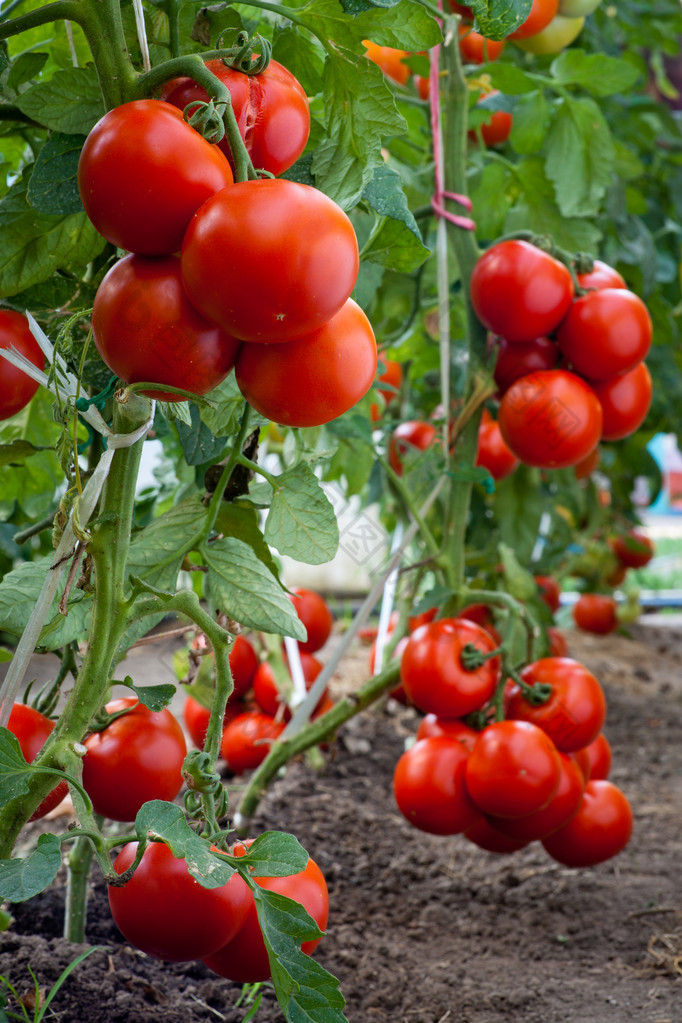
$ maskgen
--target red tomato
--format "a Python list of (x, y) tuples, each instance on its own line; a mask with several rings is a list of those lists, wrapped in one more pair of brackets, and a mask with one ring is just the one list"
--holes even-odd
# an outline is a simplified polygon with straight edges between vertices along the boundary
[(562, 631), (553, 626), (547, 627), (547, 634), (550, 646), (550, 656), (555, 657), (564, 657), (568, 656), (568, 643)]
[[(246, 921), (235, 938), (214, 954), (204, 957), (205, 964), (218, 975), (243, 983), (253, 983), (267, 980), (271, 976), (270, 966), (258, 919), (253, 895), (249, 891), (250, 907)], [(299, 873), (284, 877), (257, 877), (253, 880), (261, 887), (290, 898), (302, 905), (321, 930), (326, 929), (329, 911), (329, 902), (327, 886), (323, 874), (315, 861), (309, 858), (306, 868)], [(300, 950), (310, 955), (321, 939), (303, 942)], [(242, 843), (238, 843), (233, 850), (235, 855), (244, 855), (246, 849)]]
[(454, 13), (457, 13), (466, 18), (473, 19), (473, 11), (470, 6), (461, 4), (453, 0), (449, 0), (449, 6)]
[(617, 610), (617, 603), (612, 596), (591, 593), (581, 595), (573, 607), (572, 612), (575, 625), (584, 631), (600, 634), (607, 634), (613, 631), (618, 627)]
[(574, 466), (574, 473), (577, 479), (584, 479), (589, 477), (597, 468), (600, 462), (601, 454), (599, 447), (594, 447), (596, 448), (583, 459)]
[[(392, 659), (400, 659), (410, 637), (404, 635), (397, 643), (393, 651)], [(375, 641), (370, 648), (368, 661), (369, 671), (373, 674), (375, 669), (376, 643)], [(389, 696), (404, 703), (409, 703), (406, 693), (396, 695), (396, 690), (403, 690), (402, 685), (389, 692)], [(387, 663), (384, 656), (383, 667), (385, 668)]]
[(577, 763), (567, 753), (559, 753), (561, 771), (558, 788), (546, 807), (527, 816), (516, 818), (507, 818), (488, 816), (487, 820), (495, 830), (508, 837), (527, 841), (531, 841), (544, 838), (562, 826), (577, 813), (581, 803), (586, 782)]
[(555, 342), (546, 337), (540, 337), (531, 341), (511, 343), (504, 338), (498, 338), (498, 351), (494, 374), (494, 378), (501, 392), (506, 391), (516, 380), (538, 370), (550, 370), (556, 367), (560, 353)]
[(609, 544), (623, 566), (627, 568), (641, 568), (648, 564), (654, 556), (654, 544), (648, 536), (636, 529), (632, 529), (626, 533), (610, 540)]
[(587, 290), (591, 289), (600, 290), (606, 288), (616, 288), (627, 289), (627, 284), (619, 272), (605, 263), (599, 260), (594, 260), (593, 267), (591, 271), (576, 275), (580, 288)]
[(486, 818), (482, 814), (477, 821), (465, 832), (465, 838), (479, 847), (489, 852), (500, 854), (507, 854), (515, 852), (525, 847), (529, 842), (522, 839), (514, 839), (503, 835), (494, 829)]
[(413, 615), (408, 618), (408, 626), (409, 632), (413, 632), (422, 625), (430, 622), (434, 620), (438, 611), (438, 607), (434, 607), (415, 615)]
[(624, 849), (632, 835), (633, 817), (629, 802), (623, 792), (607, 780), (587, 781), (581, 805), (578, 811), (567, 823), (543, 840), (543, 845), (551, 857), (567, 867), (585, 867), (592, 866), (614, 857)]
[(421, 721), (417, 729), (416, 736), (417, 740), (439, 736), (446, 736), (460, 742), (470, 753), (479, 733), (458, 719), (443, 719), (429, 712)]
[(476, 32), (469, 25), (459, 24), (459, 48), (464, 62), (479, 64), (497, 60), (505, 48), (505, 40), (497, 41), (491, 40)]
[(646, 306), (640, 298), (629, 290), (620, 288), (606, 288), (599, 290), (591, 291), (575, 300), (556, 332), (557, 342), (562, 353), (578, 373), (590, 380), (605, 381), (631, 370), (646, 357), (650, 347), (652, 335), (652, 321)]
[(548, 805), (558, 788), (561, 771), (559, 754), (548, 734), (530, 722), (508, 720), (491, 723), (480, 733), (467, 762), (466, 781), (470, 796), (483, 812), (501, 817), (522, 817), (542, 809)]
[(558, 12), (559, 6), (559, 0), (533, 0), (529, 15), (525, 22), (508, 37), (512, 39), (524, 39), (537, 34), (543, 30), (554, 18)]
[(624, 565), (617, 564), (616, 567), (609, 571), (605, 578), (607, 585), (614, 588), (621, 586), (625, 579), (627, 574), (627, 569)]
[(591, 387), (577, 375), (563, 370), (547, 370), (533, 373), (516, 381), (504, 394), (499, 408), (498, 419), (503, 437), (510, 448), (524, 464), (545, 468), (563, 468), (574, 465), (580, 461), (595, 448), (601, 436), (602, 420), (601, 406)]
[(307, 632), (307, 640), (299, 643), (299, 648), (306, 653), (313, 653), (322, 648), (331, 634), (333, 623), (333, 618), (327, 603), (321, 595), (313, 590), (302, 588), (293, 588), (291, 598), (298, 617), (305, 627)]
[[(263, 660), (257, 669), (254, 680), (254, 694), (256, 701), (265, 714), (276, 717), (281, 705), (285, 701), (279, 691), (275, 675), (269, 662)], [(321, 671), (323, 666), (313, 655), (301, 652), (301, 664), (306, 685), (306, 690), (310, 689), (314, 681)], [(289, 720), (291, 716), (289, 709), (285, 706), (283, 720)], [(325, 688), (318, 705), (327, 698), (327, 692)]]
[(586, 746), (584, 751), (587, 757), (588, 763), (588, 772), (587, 776), (588, 780), (606, 780), (610, 772), (612, 756), (610, 744), (604, 734), (600, 733), (591, 743)]
[[(480, 127), (480, 132), (486, 145), (493, 146), (505, 142), (509, 137), (513, 124), (513, 117), (509, 112), (502, 110), (490, 110), (488, 119)], [(478, 131), (473, 129), (468, 132), (468, 136), (473, 142), (478, 139)], [(500, 90), (486, 90), (484, 95), (491, 96), (498, 94)], [(480, 99), (475, 106), (480, 106)]]
[[(310, 186), (283, 179), (260, 179), (237, 183), (206, 200), (190, 222), (182, 245), (182, 276), (189, 298), (199, 312), (234, 336), (250, 342), (278, 342), (294, 340), (319, 329), (343, 308), (355, 284), (359, 266), (359, 250), (353, 226), (344, 211), (322, 192)], [(370, 385), (377, 367), (373, 364)]]
[[(117, 926), (128, 942), (147, 954), (166, 961), (179, 962), (192, 960), (215, 952), (238, 933), (247, 919), (252, 897), (246, 882), (236, 872), (225, 886), (211, 889), (203, 888), (190, 874), (185, 860), (174, 857), (169, 847), (160, 842), (149, 842), (132, 878), (122, 887), (109, 886), (108, 893), (111, 912)], [(114, 870), (120, 875), (131, 866), (135, 858), (138, 843), (132, 842), (124, 846), (114, 862)]]
[(252, 643), (244, 636), (240, 634), (235, 636), (229, 652), (229, 664), (234, 686), (232, 697), (240, 697), (245, 695), (252, 686), (255, 673), (260, 662)]
[(641, 362), (633, 369), (619, 376), (593, 385), (602, 408), (603, 418), (602, 436), (604, 440), (619, 440), (635, 432), (644, 421), (651, 405), (653, 387), (650, 374), (645, 363)]
[[(0, 356), (0, 420), (8, 419), (23, 409), (30, 401), (40, 385), (22, 370)], [(32, 334), (26, 317), (14, 311), (4, 309), (0, 311), (0, 349), (14, 348), (38, 368), (43, 370), (45, 362), (43, 352)]]
[[(271, 60), (265, 70), (255, 75), (249, 75), (229, 67), (220, 59), (206, 61), (206, 66), (229, 90), (233, 109), (241, 135), (255, 168), (263, 169), (276, 176), (288, 169), (304, 151), (310, 133), (310, 109), (305, 91), (293, 74), (275, 60)], [(205, 90), (189, 77), (169, 81), (161, 90), (161, 98), (182, 110), (190, 103), (210, 99)], [(225, 138), (218, 145), (234, 169), (234, 164), (229, 144)]]
[[(14, 703), (9, 718), (7, 726), (8, 730), (14, 734), (19, 743), (23, 757), (29, 763), (33, 762), (44, 745), (47, 738), (54, 728), (54, 722), (32, 707), (21, 703)], [(32, 821), (43, 817), (58, 805), (67, 794), (68, 788), (66, 781), (60, 781), (55, 787), (42, 801), (28, 820)]]
[(507, 240), (491, 246), (476, 262), (471, 277), (471, 300), (477, 316), (488, 329), (512, 342), (528, 342), (553, 331), (568, 312), (574, 296), (574, 285), (568, 268), (546, 252), (527, 242), (519, 240)]
[(411, 420), (399, 424), (392, 433), (389, 443), (388, 460), (390, 465), (398, 475), (402, 475), (404, 470), (403, 463), (405, 456), (415, 455), (417, 451), (424, 451), (431, 445), (436, 436), (436, 429), (432, 424), (416, 420)]
[[(354, 406), (372, 386), (377, 366), (376, 344), (371, 325), (362, 309), (349, 298), (339, 312), (320, 328), (308, 334), (281, 344), (265, 345), (244, 343), (238, 355), (235, 370), (236, 380), (243, 396), (258, 412), (277, 423), (292, 426), (318, 426), (335, 419)], [(292, 386), (282, 386), (283, 381), (289, 381)]]
[(501, 481), (511, 474), (519, 464), (519, 460), (510, 450), (502, 437), (499, 425), (495, 420), (482, 421), (479, 427), (477, 456), (475, 464), (486, 468), (495, 481)]
[(560, 601), (561, 588), (559, 584), (552, 576), (544, 575), (534, 577), (539, 590), (540, 599), (543, 600), (553, 614), (559, 609)]
[[(378, 375), (375, 385), (386, 406), (397, 397), (401, 387), (403, 378), (403, 372), (401, 363), (387, 358), (381, 355), (379, 369), (383, 363), (383, 371)], [(375, 423), (381, 416), (380, 409), (376, 403), (372, 403), (370, 410), (370, 417)], [(382, 383), (389, 386), (379, 387)]]
[(109, 714), (132, 708), (101, 731), (91, 734), (84, 743), (88, 751), (83, 760), (83, 785), (93, 803), (94, 812), (112, 820), (133, 821), (142, 805), (149, 800), (174, 800), (183, 785), (182, 766), (187, 750), (184, 735), (178, 722), (168, 709), (153, 713), (132, 697), (113, 700), (105, 707)]
[(465, 780), (466, 764), (470, 752), (463, 743), (447, 735), (441, 735), (422, 739), (408, 749), (399, 759), (394, 772), (393, 787), (396, 802), (401, 813), (417, 829), (433, 834), (450, 835), (460, 833), (473, 824), (481, 813), (468, 796)]
[[(187, 730), (195, 746), (202, 749), (205, 741), (211, 711), (189, 695), (183, 705), (183, 716)], [(246, 711), (246, 705), (238, 698), (233, 700), (231, 696), (225, 709), (223, 721), (223, 730), (232, 719)]]
[(486, 631), (473, 622), (463, 619), (448, 618), (435, 621), (422, 626), (412, 633), (401, 658), (401, 681), (411, 702), (425, 713), (432, 712), (443, 718), (458, 718), (482, 707), (493, 694), (499, 675), (500, 666), (498, 657), (486, 660), (480, 668), (467, 670), (462, 663), (462, 651), (469, 643), (485, 654), (497, 648), (495, 642)]
[(92, 129), (83, 146), (78, 167), (78, 186), (85, 211), (97, 230), (114, 245), (140, 254), (161, 255), (179, 251), (189, 221), (200, 205), (212, 195), (233, 182), (232, 171), (222, 152), (208, 142), (184, 121), (181, 112), (171, 105), (155, 99), (143, 99), (126, 103), (107, 112)]
[(272, 716), (256, 711), (247, 711), (232, 719), (224, 729), (220, 749), (220, 754), (235, 775), (256, 768), (266, 757), (272, 744), (281, 734), (285, 726), (284, 721), (276, 722)]
[[(240, 343), (202, 317), (189, 302), (182, 285), (179, 259), (174, 256), (152, 258), (129, 254), (113, 266), (103, 279), (95, 296), (92, 318), (94, 340), (99, 352), (109, 369), (127, 383), (148, 381), (178, 387), (201, 396), (216, 387), (228, 374), (234, 365)], [(185, 400), (181, 396), (158, 390), (144, 391), (150, 397), (172, 402)]]
[(570, 752), (586, 746), (599, 734), (606, 715), (606, 703), (603, 691), (596, 677), (579, 662), (569, 658), (547, 657), (529, 664), (520, 673), (521, 680), (531, 686), (536, 683), (549, 684), (552, 690), (550, 697), (545, 703), (535, 705), (524, 696), (520, 687), (515, 683), (505, 691), (505, 713), (508, 718), (530, 721), (547, 733), (561, 752)]
[(386, 76), (404, 86), (409, 79), (411, 72), (408, 66), (403, 62), (403, 58), (411, 56), (409, 52), (387, 46), (381, 46), (368, 40), (363, 40), (363, 44), (366, 48), (366, 57), (378, 65)]

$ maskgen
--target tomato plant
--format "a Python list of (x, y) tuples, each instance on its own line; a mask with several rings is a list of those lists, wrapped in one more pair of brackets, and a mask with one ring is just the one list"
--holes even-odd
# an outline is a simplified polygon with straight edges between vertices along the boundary
[(459, 26), (459, 46), (464, 62), (476, 64), (481, 64), (498, 59), (505, 47), (505, 40), (496, 41), (488, 39), (465, 24)]
[(220, 754), (234, 774), (239, 774), (257, 767), (266, 757), (271, 743), (279, 736), (285, 727), (285, 723), (277, 721), (269, 714), (254, 710), (245, 712), (230, 720), (223, 731), (220, 749)]
[(404, 62), (404, 58), (410, 55), (407, 51), (388, 46), (380, 46), (369, 40), (364, 40), (363, 44), (366, 49), (366, 56), (381, 68), (385, 75), (402, 85), (407, 83), (411, 73), (409, 68)]
[(526, 39), (539, 33), (548, 26), (558, 12), (559, 0), (533, 0), (530, 12), (527, 18), (520, 27), (508, 37), (514, 40)]
[(545, 602), (553, 614), (557, 612), (560, 606), (561, 586), (554, 577), (547, 575), (535, 576), (535, 581), (538, 587), (541, 599)]
[(526, 52), (538, 55), (559, 53), (572, 43), (579, 35), (584, 26), (584, 17), (566, 17), (561, 14), (556, 14), (552, 20), (540, 31), (532, 35), (514, 39), (517, 46)]
[(622, 565), (626, 568), (642, 568), (651, 561), (654, 555), (654, 543), (647, 535), (633, 528), (626, 533), (611, 539), (610, 545)]
[[(0, 369), (0, 421), (14, 416), (28, 404), (38, 389), (39, 384), (19, 368), (4, 360)], [(12, 346), (34, 364), (38, 369), (43, 369), (45, 360), (42, 350), (31, 333), (26, 317), (12, 310), (0, 309), (0, 347), (5, 349)]]
[(606, 780), (610, 772), (612, 758), (611, 745), (602, 731), (590, 744), (585, 747), (585, 753), (587, 757), (587, 780)]
[[(278, 687), (276, 678), (271, 666), (266, 660), (259, 665), (254, 678), (254, 696), (256, 701), (265, 714), (275, 717), (280, 709), (286, 702)], [(310, 688), (322, 669), (322, 665), (312, 654), (301, 652), (301, 665), (306, 688)], [(288, 720), (291, 715), (289, 710), (285, 707), (284, 714), (284, 720)], [(327, 696), (327, 689), (321, 697), (320, 702), (324, 701)]]
[(581, 803), (586, 783), (577, 763), (565, 753), (560, 753), (560, 775), (558, 787), (547, 805), (543, 808), (525, 816), (512, 818), (487, 816), (488, 823), (501, 834), (513, 839), (528, 841), (543, 839), (568, 822), (577, 812)]
[(600, 290), (604, 288), (617, 288), (626, 289), (627, 287), (625, 280), (619, 272), (601, 260), (595, 259), (591, 270), (577, 274), (577, 280), (580, 288), (587, 290), (593, 289)]

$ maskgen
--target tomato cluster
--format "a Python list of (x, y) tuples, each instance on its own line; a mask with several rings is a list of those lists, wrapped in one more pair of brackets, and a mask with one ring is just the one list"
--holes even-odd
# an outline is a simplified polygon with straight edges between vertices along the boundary
[[(361, 308), (350, 298), (359, 270), (359, 250), (351, 221), (338, 205), (314, 187), (275, 177), (235, 182), (228, 143), (211, 144), (184, 119), (179, 107), (207, 100), (207, 94), (189, 78), (167, 84), (161, 98), (132, 101), (106, 113), (87, 136), (79, 161), (78, 179), (83, 205), (92, 223), (111, 243), (129, 252), (111, 267), (95, 293), (92, 336), (107, 367), (127, 383), (152, 382), (202, 395), (216, 387), (233, 368), (241, 392), (258, 413), (290, 427), (321, 425), (343, 414), (371, 388), (378, 363), (373, 328)], [(273, 62), (262, 72), (251, 76), (211, 60), (207, 68), (229, 89), (242, 138), (255, 164), (273, 175), (283, 172), (300, 156), (308, 140), (310, 114), (303, 88), (287, 70)], [(174, 392), (155, 387), (143, 393), (168, 401), (185, 400)], [(294, 378), (299, 386), (287, 387), (283, 382)]]
[(644, 361), (652, 340), (652, 321), (644, 302), (628, 288), (618, 272), (597, 260), (590, 272), (577, 273), (578, 293), (569, 268), (545, 251), (523, 240), (510, 239), (493, 245), (478, 259), (471, 277), (471, 301), (480, 321), (500, 339), (495, 378), (501, 393), (498, 421), (502, 437), (515, 456), (526, 464), (546, 468), (560, 468), (577, 465), (592, 454), (600, 440), (618, 440), (634, 432), (643, 421), (650, 406), (652, 394), (651, 378)]
[[(617, 602), (611, 592), (600, 592), (622, 586), (629, 569), (643, 568), (653, 558), (655, 548), (652, 540), (638, 529), (633, 528), (608, 538), (608, 544), (602, 541), (593, 543), (593, 549), (588, 551), (582, 571), (576, 570), (586, 581), (586, 591), (581, 594), (571, 610), (575, 624), (581, 630), (602, 635), (610, 633), (629, 620), (629, 610), (627, 606), (619, 612)], [(598, 571), (591, 570), (594, 566), (590, 564), (590, 559), (596, 560)]]

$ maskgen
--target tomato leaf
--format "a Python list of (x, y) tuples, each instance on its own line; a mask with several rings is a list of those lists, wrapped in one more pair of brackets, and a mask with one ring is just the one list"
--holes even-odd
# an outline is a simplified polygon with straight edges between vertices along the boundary
[(290, 71), (303, 86), (309, 96), (317, 95), (322, 89), (323, 62), (320, 55), (319, 47), (303, 33), (299, 32), (295, 26), (289, 26), (275, 31), (273, 39), (273, 57)]
[(188, 465), (193, 466), (201, 465), (220, 458), (226, 446), (227, 441), (226, 437), (216, 437), (201, 419), (199, 408), (193, 403), (189, 403), (191, 422), (190, 426), (180, 420), (176, 421), (176, 427), (185, 458)]
[[(20, 636), (27, 625), (43, 586), (52, 558), (48, 556), (32, 562), (24, 562), (3, 577), (0, 587), (0, 629), (13, 635)], [(56, 609), (59, 597), (55, 597), (51, 618), (43, 628), (38, 645), (43, 650), (55, 650), (86, 635), (91, 606), (90, 598), (84, 600), (82, 591), (74, 589), (71, 596), (78, 596), (79, 600), (69, 600), (67, 617), (58, 613)]]
[(276, 548), (280, 553), (310, 564), (322, 564), (332, 559), (338, 550), (339, 536), (338, 527), (333, 508), (313, 471), (307, 463), (300, 462), (279, 475), (274, 489), (271, 507), (266, 520), (264, 533), (265, 541)]
[(161, 840), (168, 846), (175, 857), (185, 859), (190, 873), (201, 886), (208, 889), (221, 887), (229, 881), (235, 871), (229, 863), (215, 855), (206, 841), (199, 836), (189, 827), (182, 809), (173, 803), (160, 800), (152, 800), (143, 804), (136, 817), (135, 829), (139, 839), (144, 840), (147, 836)]
[(543, 161), (538, 157), (531, 157), (517, 163), (514, 180), (520, 191), (519, 199), (509, 212), (504, 225), (505, 233), (521, 229), (532, 230), (551, 235), (557, 244), (571, 251), (597, 251), (601, 232), (594, 222), (584, 219), (566, 217), (558, 207), (552, 182), (547, 179)]
[(25, 459), (42, 451), (51, 449), (44, 447), (37, 447), (23, 439), (20, 438), (8, 444), (0, 444), (0, 466), (16, 466), (23, 463)]
[(253, 877), (274, 877), (289, 876), (305, 870), (310, 856), (293, 835), (281, 832), (270, 831), (261, 833), (248, 848), (248, 853), (236, 861), (248, 869), (248, 873)]
[(132, 684), (132, 680), (127, 677), (125, 683), (129, 688), (133, 690), (138, 699), (141, 704), (151, 711), (158, 712), (162, 710), (170, 704), (176, 692), (176, 687), (170, 683), (151, 686), (136, 686)]
[(305, 629), (280, 583), (259, 558), (250, 546), (235, 537), (225, 537), (210, 544), (204, 543), (200, 549), (209, 572), (206, 577), (206, 596), (213, 610), (219, 609), (249, 628), (279, 635), (288, 635), (305, 642), (306, 636)]
[(6, 899), (13, 903), (17, 903), (29, 900), (52, 884), (62, 863), (60, 842), (56, 836), (48, 833), (40, 836), (35, 850), (26, 857), (0, 860), (0, 899)]
[(188, 427), (192, 427), (192, 420), (188, 402), (183, 401), (173, 402), (167, 402), (157, 401), (157, 410), (170, 422), (182, 423)]
[(258, 513), (254, 505), (246, 501), (231, 501), (221, 503), (216, 522), (216, 528), (224, 536), (231, 536), (243, 541), (251, 547), (256, 555), (277, 578), (278, 569), (268, 546), (264, 539), (259, 523)]
[(197, 496), (192, 496), (173, 506), (135, 535), (129, 550), (127, 566), (128, 573), (136, 575), (155, 587), (166, 588), (174, 585), (188, 544), (193, 536), (198, 536), (205, 521), (206, 511)]
[(86, 135), (105, 112), (102, 96), (95, 67), (91, 66), (83, 68), (70, 68), (56, 71), (48, 81), (37, 83), (17, 97), (16, 104), (22, 112), (40, 124), (56, 132)]
[(28, 792), (28, 776), (30, 769), (21, 751), (18, 739), (9, 729), (2, 727), (0, 731), (0, 778), (2, 782), (2, 788), (4, 799), (9, 800)]
[(630, 62), (601, 54), (588, 54), (578, 49), (566, 49), (553, 61), (550, 70), (556, 81), (562, 85), (577, 85), (596, 96), (602, 97), (629, 92), (641, 76), (640, 70)]
[(527, 19), (532, 6), (532, 0), (470, 0), (470, 4), (475, 16), (474, 28), (483, 35), (492, 40), (503, 40), (524, 23)]
[(537, 76), (528, 74), (515, 64), (497, 61), (486, 65), (486, 75), (490, 76), (490, 85), (506, 95), (516, 95), (536, 91), (538, 87)]
[(557, 111), (549, 131), (546, 142), (547, 159), (546, 170), (548, 178), (554, 183), (557, 203), (564, 217), (595, 215), (599, 210), (601, 201), (611, 183), (615, 159), (615, 154), (609, 126), (598, 107), (592, 100), (566, 98)]
[(81, 212), (83, 208), (77, 182), (77, 171), (83, 137), (76, 135), (68, 135), (54, 132), (41, 149), (35, 162), (27, 190), (27, 198), (30, 205), (40, 213), (52, 215), (65, 215)]
[(424, 244), (416, 221), (409, 208), (400, 177), (395, 170), (383, 164), (375, 169), (372, 179), (364, 190), (362, 198), (379, 216), (371, 235), (362, 248), (361, 257), (399, 272), (410, 272), (422, 264), (431, 252)]
[(24, 52), (12, 61), (7, 79), (7, 88), (10, 90), (18, 90), (20, 86), (33, 79), (37, 76), (49, 58), (47, 53), (33, 52)]
[[(202, 422), (208, 427), (215, 436), (228, 437), (238, 432), (242, 415), (244, 410), (245, 402), (238, 387), (233, 373), (230, 373), (224, 381), (205, 396), (210, 404), (199, 409)], [(252, 420), (254, 427), (258, 421), (254, 412)]]

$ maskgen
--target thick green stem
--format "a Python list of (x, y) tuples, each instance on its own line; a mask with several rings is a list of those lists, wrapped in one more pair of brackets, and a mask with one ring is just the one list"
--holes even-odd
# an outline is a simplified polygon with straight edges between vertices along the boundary
[(67, 858), (67, 878), (64, 923), (64, 939), (76, 943), (84, 943), (87, 911), (87, 902), (89, 878), (94, 852), (93, 845), (90, 838), (81, 836), (76, 841)]

